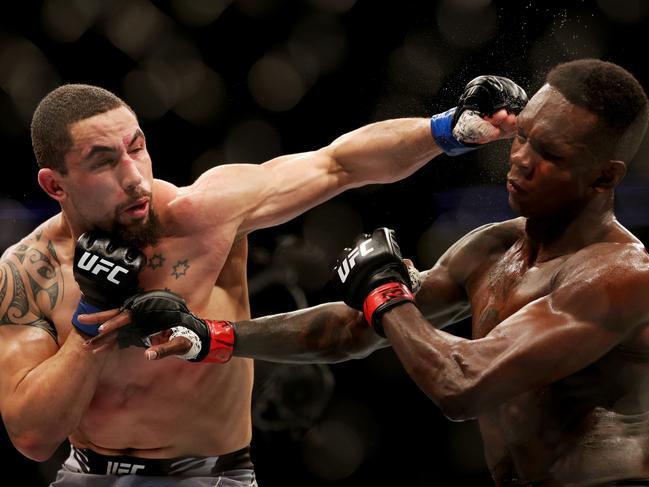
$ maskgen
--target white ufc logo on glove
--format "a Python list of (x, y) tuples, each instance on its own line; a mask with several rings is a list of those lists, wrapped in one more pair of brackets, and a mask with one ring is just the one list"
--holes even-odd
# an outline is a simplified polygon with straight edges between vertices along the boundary
[[(85, 251), (78, 263), (78, 267), (83, 270), (90, 271), (91, 273), (96, 275), (100, 272), (109, 272), (107, 276), (107, 280), (115, 284), (120, 284), (119, 280), (115, 279), (116, 275), (121, 272), (128, 275), (128, 270), (96, 255), (94, 255), (87, 251)], [(97, 262), (98, 258), (100, 262)]]
[(348, 255), (341, 263), (337, 270), (340, 279), (343, 284), (349, 275), (350, 271), (355, 265), (355, 260), (358, 255), (365, 256), (372, 252), (375, 248), (367, 248), (367, 246), (371, 241), (371, 239), (368, 239), (353, 249)]

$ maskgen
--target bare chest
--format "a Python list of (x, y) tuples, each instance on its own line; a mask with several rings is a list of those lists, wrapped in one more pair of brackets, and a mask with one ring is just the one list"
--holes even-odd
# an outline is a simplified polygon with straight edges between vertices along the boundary
[(518, 245), (514, 245), (499, 257), (478, 276), (471, 283), (468, 289), (473, 311), (472, 332), (473, 338), (480, 338), (485, 336), (497, 325), (502, 321), (531, 302), (550, 293), (556, 275), (567, 256), (560, 257), (544, 262), (530, 265), (528, 257)]

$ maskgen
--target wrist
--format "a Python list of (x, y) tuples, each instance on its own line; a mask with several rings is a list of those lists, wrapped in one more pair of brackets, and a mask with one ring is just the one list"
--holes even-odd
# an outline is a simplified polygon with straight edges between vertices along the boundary
[(449, 156), (457, 156), (479, 148), (479, 146), (470, 146), (459, 140), (453, 136), (453, 122), (457, 107), (454, 107), (444, 112), (434, 115), (430, 120), (431, 134), (438, 146)]
[(91, 314), (103, 311), (103, 309), (89, 303), (82, 297), (73, 315), (71, 322), (75, 329), (83, 335), (89, 338), (99, 335), (99, 327), (102, 323), (88, 324), (83, 324), (78, 321), (78, 314)]
[(228, 321), (204, 320), (209, 332), (210, 339), (208, 353), (199, 361), (207, 362), (225, 363), (229, 361), (233, 354), (235, 339), (235, 327), (233, 322)]
[(410, 302), (414, 302), (414, 296), (411, 291), (404, 283), (398, 282), (389, 282), (379, 286), (369, 293), (364, 302), (363, 310), (367, 323), (380, 335), (385, 337), (381, 322), (381, 317), (387, 310), (404, 303)]

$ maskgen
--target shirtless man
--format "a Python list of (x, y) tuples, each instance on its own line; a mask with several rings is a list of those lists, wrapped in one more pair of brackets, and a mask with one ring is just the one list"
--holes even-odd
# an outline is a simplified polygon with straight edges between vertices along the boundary
[[(133, 485), (150, 484), (242, 486), (256, 485), (248, 450), (251, 434), (250, 406), (253, 374), (252, 360), (237, 357), (226, 364), (193, 364), (178, 360), (147, 362), (139, 349), (117, 347), (94, 353), (84, 344), (93, 330), (73, 318), (82, 296), (74, 277), (79, 277), (85, 298), (105, 295), (105, 282), (118, 283), (137, 270), (141, 289), (168, 289), (184, 297), (196, 313), (239, 321), (250, 317), (246, 281), (246, 234), (256, 229), (280, 224), (349, 188), (371, 183), (386, 183), (406, 177), (440, 153), (469, 149), (462, 141), (482, 143), (514, 135), (515, 115), (527, 100), (523, 91), (509, 80), (485, 76), (468, 87), (457, 109), (435, 116), (432, 123), (428, 118), (389, 120), (365, 126), (316, 151), (278, 157), (260, 165), (236, 164), (218, 166), (206, 172), (191, 186), (181, 188), (153, 177), (151, 161), (135, 114), (121, 99), (101, 88), (85, 85), (65, 85), (49, 93), (39, 104), (32, 121), (32, 141), (39, 169), (38, 182), (46, 193), (60, 203), (61, 211), (3, 254), (0, 270), (0, 412), (15, 448), (33, 460), (46, 461), (67, 437), (74, 448), (53, 485)], [(81, 239), (75, 259), (75, 243), (82, 234), (99, 229), (117, 236), (118, 241)], [(499, 105), (483, 119), (474, 113), (484, 101)], [(130, 258), (122, 242), (140, 248), (147, 260)]]
[[(310, 361), (341, 360), (376, 347), (379, 336), (371, 337), (361, 328), (364, 321), (386, 336), (413, 381), (453, 420), (478, 419), (488, 465), (497, 486), (649, 486), (649, 257), (641, 242), (614, 218), (613, 195), (646, 131), (648, 115), (647, 95), (634, 77), (619, 66), (597, 60), (579, 60), (556, 66), (519, 116), (517, 134), (512, 144), (507, 182), (510, 204), (522, 217), (477, 228), (455, 243), (430, 270), (424, 272), (415, 298), (393, 234), (385, 228), (365, 236), (343, 254), (334, 281), (348, 305), (365, 312), (365, 320), (337, 303), (235, 324), (234, 355), (276, 360)], [(461, 339), (439, 329), (471, 315), (473, 339)], [(158, 358), (187, 349), (181, 338), (150, 348)], [(132, 318), (136, 323), (148, 315), (136, 306)], [(119, 315), (106, 329), (119, 327)]]

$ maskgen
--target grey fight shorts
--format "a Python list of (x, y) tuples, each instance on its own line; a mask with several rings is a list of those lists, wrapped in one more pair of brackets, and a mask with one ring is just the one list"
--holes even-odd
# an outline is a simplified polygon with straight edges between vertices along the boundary
[(165, 487), (169, 486), (194, 487), (258, 487), (255, 477), (254, 468), (250, 458), (250, 451), (249, 447), (218, 457), (185, 457), (169, 459), (147, 459), (125, 456), (105, 456), (88, 449), (78, 449), (72, 446), (70, 456), (66, 459), (50, 487)]

